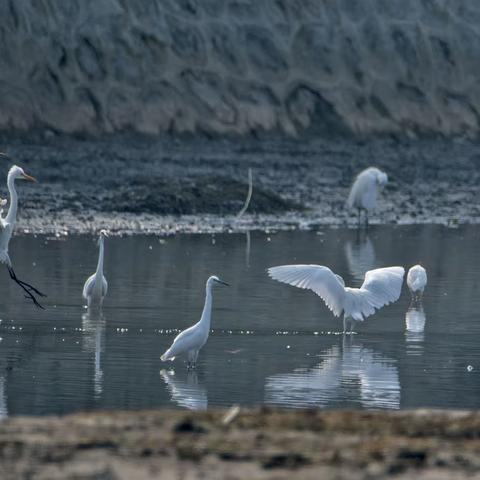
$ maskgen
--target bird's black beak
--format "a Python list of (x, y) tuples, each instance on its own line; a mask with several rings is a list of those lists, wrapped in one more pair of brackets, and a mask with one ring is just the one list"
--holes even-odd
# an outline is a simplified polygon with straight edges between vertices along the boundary
[(228, 283), (221, 280), (217, 280), (216, 279), (217, 283), (219, 283), (226, 286), (230, 286), (230, 284), (228, 284)]

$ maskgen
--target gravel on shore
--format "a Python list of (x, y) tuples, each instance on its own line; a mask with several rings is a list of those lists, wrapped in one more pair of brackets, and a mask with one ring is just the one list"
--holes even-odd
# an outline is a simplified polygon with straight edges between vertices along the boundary
[[(0, 137), (0, 149), (10, 154), (13, 160), (39, 179), (36, 185), (20, 184), (19, 232), (54, 233), (61, 234), (94, 232), (104, 227), (118, 234), (152, 233), (161, 234), (283, 229), (313, 229), (317, 226), (356, 224), (355, 214), (346, 210), (345, 201), (352, 181), (357, 173), (368, 166), (375, 165), (385, 170), (390, 180), (383, 194), (378, 210), (370, 219), (373, 224), (406, 224), (429, 223), (455, 226), (462, 223), (480, 223), (480, 204), (477, 200), (480, 177), (480, 145), (469, 141), (451, 141), (432, 139), (406, 141), (389, 138), (370, 140), (337, 139), (327, 140), (243, 139), (173, 138), (167, 137), (159, 139), (125, 135), (107, 138), (83, 140), (66, 137), (26, 138), (11, 136)], [(246, 215), (237, 218), (248, 191), (248, 168), (253, 170), (253, 198)], [(1, 160), (0, 173), (4, 179), (11, 161)], [(0, 195), (7, 195), (5, 182), (1, 182)]]
[(118, 480), (177, 479), (309, 479), (327, 478), (344, 479), (378, 479), (393, 476), (397, 479), (479, 479), (480, 463), (480, 413), (464, 411), (433, 411), (425, 410), (394, 412), (295, 410), (262, 409), (245, 410), (213, 410), (206, 412), (158, 411), (79, 413), (63, 417), (14, 417), (0, 422), (0, 477), (4, 480), (114, 479)]

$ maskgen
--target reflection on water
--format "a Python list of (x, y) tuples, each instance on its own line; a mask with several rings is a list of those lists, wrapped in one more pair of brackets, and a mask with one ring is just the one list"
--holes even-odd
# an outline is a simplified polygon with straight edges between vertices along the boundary
[(350, 404), (359, 404), (365, 408), (381, 408), (396, 409), (400, 408), (400, 385), (399, 376), (395, 361), (381, 354), (363, 346), (361, 342), (351, 336), (344, 336), (340, 345), (335, 345), (320, 355), (324, 360), (312, 368), (308, 369), (294, 369), (292, 373), (278, 374), (268, 377), (266, 381), (266, 402), (270, 404), (294, 407), (333, 407), (337, 401)]
[(7, 400), (5, 386), (5, 377), (1, 376), (3, 377), (0, 377), (0, 420), (8, 417), (8, 413)]
[(355, 280), (363, 281), (366, 272), (375, 268), (376, 268), (376, 258), (374, 246), (367, 233), (362, 230), (357, 230), (356, 235), (354, 240), (348, 240), (345, 244), (345, 252), (350, 273)]
[(174, 371), (168, 371), (163, 368), (160, 372), (161, 377), (167, 386), (171, 396), (172, 401), (179, 406), (192, 410), (205, 410), (208, 406), (207, 390), (200, 384), (199, 384), (197, 372), (193, 370), (189, 370), (185, 372), (184, 377), (187, 377), (183, 380), (178, 378)]
[(420, 355), (423, 353), (424, 331), (426, 320), (423, 305), (421, 301), (413, 301), (406, 313), (405, 318), (406, 328), (406, 332), (405, 336), (407, 344), (407, 355)]
[(94, 373), (93, 377), (94, 393), (95, 397), (100, 396), (103, 390), (103, 373), (101, 365), (101, 357), (103, 346), (105, 343), (105, 336), (106, 322), (102, 310), (92, 310), (90, 309), (82, 315), (82, 328), (83, 332), (82, 341), (84, 351), (88, 352), (94, 355)]
[[(351, 229), (324, 229), (320, 232), (279, 232), (217, 235), (139, 236), (110, 239), (105, 269), (110, 285), (102, 313), (85, 312), (81, 295), (84, 280), (91, 272), (91, 259), (97, 256), (96, 238), (88, 236), (61, 237), (17, 236), (11, 247), (18, 274), (46, 290), (45, 312), (25, 301), (5, 271), (0, 270), (0, 416), (23, 414), (61, 414), (74, 411), (168, 407), (198, 408), (269, 403), (294, 406), (309, 405), (361, 408), (480, 408), (480, 402), (479, 289), (480, 268), (479, 227), (372, 227), (361, 235)], [(429, 271), (429, 288), (422, 305), (409, 310), (410, 296), (406, 286), (399, 301), (380, 310), (357, 327), (358, 333), (342, 341), (340, 322), (314, 293), (272, 282), (265, 273), (268, 266), (292, 263), (324, 263), (343, 276), (347, 284), (359, 284), (366, 270), (387, 265), (412, 265), (420, 259)], [(200, 356), (197, 371), (188, 373), (182, 360), (164, 364), (158, 359), (179, 331), (197, 322), (204, 303), (205, 279), (216, 273), (232, 285), (214, 298), (211, 335)], [(425, 311), (429, 319), (425, 335)]]

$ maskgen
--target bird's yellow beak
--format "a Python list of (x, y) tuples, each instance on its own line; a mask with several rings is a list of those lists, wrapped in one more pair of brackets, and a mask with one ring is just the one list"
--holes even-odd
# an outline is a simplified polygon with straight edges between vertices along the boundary
[(22, 174), (23, 179), (29, 181), (37, 183), (39, 182), (35, 178), (31, 176), (26, 174)]

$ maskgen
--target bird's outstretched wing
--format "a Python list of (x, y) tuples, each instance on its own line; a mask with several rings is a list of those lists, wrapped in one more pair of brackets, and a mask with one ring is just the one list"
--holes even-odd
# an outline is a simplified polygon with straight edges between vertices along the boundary
[(343, 310), (345, 294), (346, 294), (343, 279), (339, 276), (335, 274), (328, 268), (324, 266), (314, 265), (286, 265), (282, 266), (272, 267), (268, 269), (269, 276), (275, 280), (295, 286), (299, 288), (312, 290), (323, 299), (327, 306), (335, 316), (339, 316)]
[(345, 313), (358, 321), (362, 320), (375, 312), (375, 310), (396, 301), (400, 296), (405, 271), (403, 267), (396, 266), (377, 269), (369, 271), (365, 274), (365, 279), (360, 289), (350, 288), (347, 289), (347, 298), (345, 304)]

